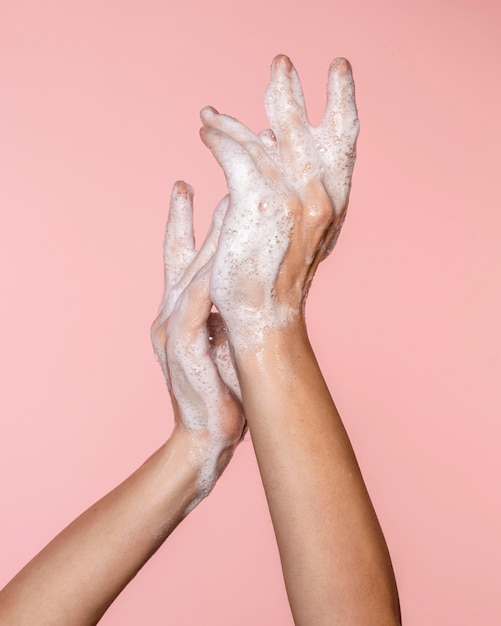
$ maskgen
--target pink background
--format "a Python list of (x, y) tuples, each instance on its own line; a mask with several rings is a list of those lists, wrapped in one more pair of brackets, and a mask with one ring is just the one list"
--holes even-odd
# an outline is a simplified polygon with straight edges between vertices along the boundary
[[(353, 442), (393, 555), (406, 625), (493, 626), (501, 623), (499, 584), (501, 511), (500, 490), (500, 229), (500, 5), (492, 0), (279, 1), (255, 2), (185, 0), (175, 5), (157, 0), (0, 0), (0, 342), (1, 586), (64, 525), (133, 470), (165, 439), (172, 425), (169, 400), (149, 342), (149, 331), (162, 291), (161, 245), (171, 182), (181, 177), (196, 187), (197, 231), (202, 238), (213, 207), (224, 191), (224, 178), (198, 137), (198, 110), (207, 103), (239, 117), (257, 131), (265, 125), (262, 101), (270, 61), (277, 52), (288, 52), (301, 74), (312, 120), (318, 122), (324, 103), (326, 72), (331, 57), (347, 56), (354, 66), (362, 128), (350, 210), (336, 253), (320, 270), (309, 301), (309, 324), (314, 345)], [(159, 625), (291, 625), (274, 539), (250, 441), (245, 441), (209, 499), (192, 514), (117, 601), (102, 621), (106, 626)]]

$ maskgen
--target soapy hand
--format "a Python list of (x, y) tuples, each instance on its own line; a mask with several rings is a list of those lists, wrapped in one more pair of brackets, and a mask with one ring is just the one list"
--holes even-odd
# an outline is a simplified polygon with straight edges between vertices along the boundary
[(228, 203), (228, 198), (224, 198), (215, 210), (212, 226), (200, 250), (195, 250), (192, 219), (193, 201), (193, 190), (183, 182), (177, 182), (173, 189), (164, 246), (165, 288), (158, 315), (152, 326), (151, 333), (153, 346), (161, 365), (171, 396), (177, 428), (181, 428), (188, 432), (193, 444), (192, 451), (196, 461), (200, 463), (200, 499), (207, 495), (229, 461), (244, 431), (245, 421), (240, 400), (240, 390), (231, 358), (225, 329), (218, 314), (211, 312), (212, 305), (209, 294), (209, 280), (221, 225)]
[[(232, 343), (255, 345), (263, 341), (268, 327), (283, 326), (303, 312), (307, 292), (318, 264), (332, 250), (342, 226), (347, 209), (359, 127), (350, 65), (345, 59), (335, 59), (329, 70), (327, 107), (321, 124), (315, 128), (309, 124), (299, 77), (288, 58), (282, 55), (274, 58), (270, 82), (265, 95), (265, 106), (271, 129), (257, 135), (235, 119), (207, 107), (201, 113), (202, 122), (201, 137), (224, 170), (230, 194), (230, 205), (225, 216), (211, 278), (211, 297), (221, 313), (229, 330)], [(248, 339), (243, 340), (243, 328)]]

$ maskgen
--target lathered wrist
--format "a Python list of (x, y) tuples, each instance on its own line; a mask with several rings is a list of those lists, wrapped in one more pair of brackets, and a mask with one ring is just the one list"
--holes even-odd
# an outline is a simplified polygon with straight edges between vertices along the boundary
[(240, 306), (237, 313), (224, 318), (229, 339), (234, 352), (260, 351), (268, 342), (270, 337), (277, 332), (287, 333), (289, 329), (302, 324), (303, 312), (296, 307), (283, 306), (273, 302), (273, 305), (268, 305), (260, 308)]
[(206, 431), (191, 431), (179, 425), (176, 430), (182, 431), (182, 436), (185, 441), (185, 462), (187, 469), (193, 477), (193, 487), (191, 491), (192, 500), (186, 512), (187, 514), (192, 510), (210, 493), (218, 479), (233, 455), (235, 444), (227, 440), (223, 435), (211, 434)]

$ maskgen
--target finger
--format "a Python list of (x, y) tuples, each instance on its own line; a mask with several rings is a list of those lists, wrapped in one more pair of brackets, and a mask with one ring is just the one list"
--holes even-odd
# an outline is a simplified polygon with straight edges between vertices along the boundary
[[(164, 249), (165, 257), (165, 290), (158, 314), (152, 325), (151, 332), (152, 343), (169, 386), (170, 378), (167, 366), (165, 351), (166, 341), (166, 331), (165, 322), (171, 315), (185, 289), (190, 283), (193, 277), (208, 263), (215, 253), (223, 221), (229, 202), (229, 196), (224, 197), (215, 209), (211, 227), (202, 247), (198, 254), (194, 251), (194, 245), (192, 219), (192, 199), (193, 191), (184, 183), (177, 183), (174, 187)], [(209, 274), (206, 275), (205, 294), (201, 300), (208, 309), (207, 316), (211, 306), (208, 284)], [(183, 256), (184, 248), (191, 249), (192, 254)], [(178, 251), (176, 244), (181, 244), (186, 243)], [(179, 227), (184, 223), (185, 229)]]
[(340, 137), (345, 134), (352, 140), (357, 139), (359, 128), (358, 116), (355, 99), (355, 89), (351, 66), (347, 60), (342, 58), (337, 58), (330, 64), (327, 89), (327, 103), (325, 112), (321, 126), (324, 126), (328, 128), (332, 137)]
[(260, 138), (243, 124), (233, 117), (221, 114), (211, 107), (205, 107), (201, 112), (201, 118), (204, 128), (219, 131), (224, 134), (236, 143), (241, 145), (250, 155), (261, 172), (268, 175), (275, 170), (275, 165), (264, 145)]
[(176, 305), (169, 321), (167, 347), (167, 361), (171, 371), (175, 390), (184, 390), (180, 398), (198, 398), (197, 403), (217, 403), (217, 399), (223, 391), (223, 382), (211, 357), (212, 350), (209, 339), (209, 328), (208, 321), (212, 305), (209, 295), (209, 282), (212, 265), (212, 260), (195, 274), (178, 299)]
[(173, 324), (178, 327), (179, 323), (184, 329), (188, 329), (194, 333), (202, 332), (208, 342), (209, 333), (207, 322), (212, 306), (209, 294), (209, 287), (210, 273), (212, 265), (212, 258), (210, 262), (201, 267), (193, 276), (180, 295), (172, 316)]
[[(160, 327), (170, 316), (180, 295), (195, 275), (210, 259), (215, 253), (223, 221), (229, 202), (229, 197), (225, 196), (219, 203), (214, 212), (211, 227), (198, 254), (193, 248), (191, 255), (186, 255), (179, 261), (174, 269), (175, 261), (171, 262), (167, 252), (165, 256), (166, 260), (166, 285), (163, 298), (160, 306), (158, 315), (153, 325), (154, 329)], [(172, 255), (174, 259), (176, 254), (181, 255), (179, 251), (173, 250)], [(177, 242), (174, 237), (173, 242)]]
[(219, 313), (211, 312), (212, 305), (209, 295), (209, 279), (213, 264), (213, 258), (198, 271), (180, 297), (172, 317), (170, 331), (174, 337), (169, 352), (170, 364), (176, 364), (174, 379), (174, 384), (179, 391), (186, 383), (205, 404), (212, 404), (212, 419), (217, 419), (221, 398), (226, 403), (229, 388), (235, 398), (241, 401), (241, 391), (230, 351), (225, 327)]
[(232, 356), (230, 352), (228, 341), (216, 347), (211, 347), (211, 353), (212, 359), (217, 369), (218, 374), (224, 384), (232, 393), (235, 398), (241, 403), (242, 401), (242, 395)]
[(306, 108), (303, 92), (299, 77), (296, 70), (290, 60), (286, 55), (277, 55), (272, 61), (270, 81), (265, 94), (265, 109), (272, 126), (278, 137), (277, 129), (279, 130), (287, 115), (293, 114), (301, 119), (302, 123), (308, 123)]
[(172, 310), (167, 327), (166, 348), (166, 360), (175, 392), (178, 398), (187, 398), (193, 395), (189, 390), (197, 389), (200, 383), (197, 377), (209, 357), (209, 333), (207, 325), (207, 321), (212, 305), (209, 295), (209, 287), (210, 269), (207, 265), (197, 272), (179, 295)]
[(279, 55), (273, 59), (270, 82), (265, 94), (265, 108), (272, 129), (277, 139), (279, 153), (283, 168), (294, 177), (299, 177), (308, 172), (316, 161), (315, 143), (311, 134), (301, 85), (298, 74), (289, 59), (284, 55)]
[(225, 133), (236, 141), (242, 143), (247, 142), (258, 141), (258, 137), (252, 131), (239, 121), (237, 119), (227, 115), (218, 113), (213, 107), (208, 106), (203, 109), (200, 114), (201, 120), (204, 126), (210, 126)]
[(181, 420), (185, 427), (194, 431), (204, 429), (207, 416), (206, 398), (207, 394), (207, 379), (213, 377), (212, 367), (207, 372), (206, 363), (210, 359), (206, 322), (211, 306), (208, 290), (209, 275), (201, 269), (177, 298), (167, 326), (166, 349), (166, 364), (173, 394), (178, 407)]
[(169, 212), (164, 241), (164, 271), (165, 293), (167, 295), (178, 281), (195, 254), (193, 226), (193, 198), (194, 192), (192, 187), (181, 180), (174, 184), (172, 191)]
[(350, 63), (345, 59), (340, 58), (334, 60), (329, 69), (327, 105), (322, 123), (316, 128), (312, 132), (316, 140), (321, 158), (327, 167), (323, 179), (334, 206), (337, 218), (342, 217), (346, 211), (351, 185), (351, 179), (356, 157), (356, 142), (359, 130), (359, 125), (355, 99), (355, 88)]
[(212, 127), (203, 126), (199, 133), (204, 143), (210, 150), (223, 170), (233, 202), (237, 199), (242, 199), (249, 194), (255, 194), (256, 189), (262, 186), (261, 177), (257, 164), (249, 152), (249, 146), (245, 146), (231, 139), (227, 134)]
[(207, 265), (213, 256), (216, 250), (223, 222), (229, 203), (229, 196), (225, 196), (218, 204), (214, 211), (211, 225), (208, 233), (200, 249), (192, 259), (191, 262), (180, 279), (177, 288), (178, 292), (186, 288), (197, 272)]

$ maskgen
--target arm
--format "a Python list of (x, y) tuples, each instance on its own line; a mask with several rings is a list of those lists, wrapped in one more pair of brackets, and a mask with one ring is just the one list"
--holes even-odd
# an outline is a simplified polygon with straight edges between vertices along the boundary
[(191, 443), (186, 433), (177, 429), (168, 441), (131, 476), (110, 493), (92, 506), (65, 529), (32, 560), (18, 574), (0, 593), (0, 623), (6, 626), (37, 626), (41, 624), (86, 626), (97, 623), (111, 603), (185, 516), (187, 509), (199, 498), (198, 483), (199, 467), (194, 463), (189, 465)]
[(386, 625), (399, 623), (398, 598), (388, 550), (347, 435), (309, 344), (305, 325), (302, 319), (270, 334), (258, 356), (237, 351), (236, 356), (246, 414), (277, 538), (291, 608), (297, 625)]
[[(171, 393), (175, 419), (174, 431), (168, 441), (131, 476), (68, 526), (17, 575), (0, 593), (0, 623), (9, 626), (37, 626), (41, 624), (83, 626), (96, 624), (114, 599), (189, 512), (208, 494), (230, 459), (243, 431), (244, 421), (240, 403), (235, 396), (240, 393), (230, 364), (219, 358), (227, 349), (226, 335), (217, 318), (210, 315), (209, 272), (222, 218), (223, 203), (216, 212), (213, 227), (200, 251), (194, 249), (192, 222), (192, 191), (183, 183), (177, 183), (174, 188), (165, 241), (165, 292), (158, 316), (152, 327), (152, 339)], [(196, 368), (204, 370), (204, 377), (193, 376)], [(234, 386), (232, 392), (223, 382), (223, 376)]]
[(317, 264), (331, 251), (341, 228), (347, 209), (358, 127), (351, 68), (342, 58), (332, 64), (329, 76), (327, 109), (321, 126), (313, 129), (308, 122), (299, 78), (287, 57), (277, 57), (273, 63), (271, 81), (264, 101), (272, 129), (258, 137), (235, 120), (210, 109), (203, 110), (201, 136), (225, 171), (230, 193), (230, 205), (223, 226), (211, 281), (211, 294), (227, 326), (237, 368), (247, 420), (253, 440), (277, 538), (287, 590), (297, 626), (344, 624), (356, 626), (398, 624), (400, 618), (396, 585), (386, 545), (346, 433), (309, 344), (304, 317), (304, 304)]

